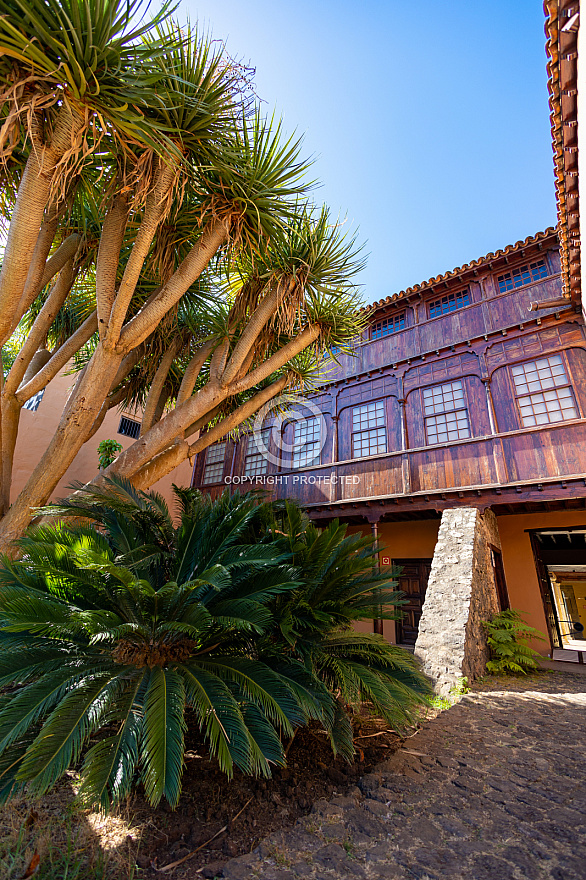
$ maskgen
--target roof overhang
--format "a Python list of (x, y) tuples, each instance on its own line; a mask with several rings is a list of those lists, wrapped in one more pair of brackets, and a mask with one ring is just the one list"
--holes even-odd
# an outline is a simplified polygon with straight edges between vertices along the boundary
[[(580, 36), (580, 19), (579, 0), (545, 0), (544, 7), (546, 18), (545, 26), (549, 99), (560, 249), (563, 291), (575, 304), (585, 307), (581, 286), (582, 262), (580, 227), (580, 189), (586, 187), (586, 170), (580, 184), (580, 141), (586, 139), (586, 83), (581, 83), (584, 79), (586, 64), (580, 66), (579, 58), (580, 40), (586, 39), (586, 35)], [(583, 122), (581, 133), (579, 130), (579, 122)], [(586, 156), (586, 145), (581, 153)]]

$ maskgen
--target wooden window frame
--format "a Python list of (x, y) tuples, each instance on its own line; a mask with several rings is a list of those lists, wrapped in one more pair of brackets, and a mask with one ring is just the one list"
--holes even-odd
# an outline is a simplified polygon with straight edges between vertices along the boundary
[[(407, 329), (407, 310), (405, 309), (397, 313), (383, 318), (378, 321), (370, 325), (370, 340), (375, 341), (390, 336)], [(389, 322), (392, 322), (392, 329), (389, 328)], [(401, 326), (395, 326), (398, 321)], [(380, 334), (376, 329), (380, 327)]]
[[(227, 441), (223, 440), (209, 446), (205, 451), (205, 455), (202, 476), (202, 485), (216, 485), (221, 483), (222, 481), (225, 465)], [(223, 453), (221, 459), (218, 459), (211, 462), (208, 461), (208, 456), (212, 450), (218, 449), (220, 446), (223, 447)], [(219, 478), (215, 478), (215, 473), (212, 479), (206, 477), (206, 472), (208, 467), (213, 468), (221, 463), (221, 470), (219, 474)]]
[[(564, 352), (554, 352), (529, 360), (517, 362), (508, 366), (512, 388), (515, 398), (516, 409), (520, 427), (529, 429), (542, 428), (552, 425), (558, 425), (581, 417), (580, 407), (574, 388), (573, 378)], [(554, 420), (549, 419), (543, 422), (538, 422), (536, 417), (535, 424), (525, 424), (523, 411), (520, 404), (521, 399), (529, 399), (536, 395), (555, 392), (568, 387), (576, 416)], [(562, 384), (553, 386), (553, 388), (542, 388), (519, 393), (513, 370), (518, 367), (525, 367), (531, 364), (536, 364), (541, 360), (548, 360), (552, 358), (559, 358), (563, 367), (566, 381)], [(546, 404), (546, 415), (550, 414)], [(560, 413), (564, 414), (560, 404)], [(556, 395), (559, 405), (561, 400)]]
[[(534, 283), (544, 280), (552, 275), (551, 268), (545, 255), (534, 260), (530, 260), (523, 264), (508, 268), (500, 274), (495, 276), (496, 284), (499, 295), (506, 294), (513, 291)], [(530, 276), (530, 280), (526, 281), (522, 281), (518, 284), (514, 284), (514, 273), (517, 272), (521, 274), (525, 270)], [(539, 263), (543, 263), (546, 274), (533, 278), (532, 267)], [(512, 283), (512, 287), (501, 288), (501, 279), (505, 279), (506, 276), (510, 276)]]
[[(427, 315), (428, 319), (432, 320), (460, 310), (473, 304), (470, 287), (466, 287), (454, 292), (449, 292), (426, 303), (427, 307)], [(454, 301), (454, 307), (450, 308), (449, 306), (444, 309), (443, 305), (444, 301)], [(440, 311), (437, 313), (432, 312), (439, 307)], [(459, 297), (462, 301), (458, 302)]]
[[(293, 423), (293, 447), (291, 451), (291, 469), (297, 470), (304, 467), (312, 467), (321, 464), (321, 455), (322, 427), (323, 417), (315, 416), (310, 417), (297, 421)], [(307, 432), (305, 435), (305, 439), (303, 443), (299, 442), (299, 451), (317, 443), (319, 447), (317, 454), (310, 459), (307, 459), (307, 452), (304, 459), (301, 453), (296, 449), (297, 443), (297, 430), (302, 425), (306, 425), (310, 422), (317, 422), (318, 425), (317, 438), (312, 434), (312, 440), (307, 440)]]
[[(450, 442), (455, 442), (459, 440), (467, 440), (473, 438), (469, 404), (468, 404), (466, 384), (463, 378), (460, 378), (433, 384), (421, 389), (421, 399), (426, 445), (431, 446), (440, 446)], [(428, 421), (439, 416), (447, 416), (451, 414), (456, 414), (461, 412), (465, 412), (468, 434), (464, 437), (448, 438), (445, 440), (439, 440), (439, 431), (435, 431), (438, 438), (434, 441), (430, 440), (428, 428)], [(443, 409), (427, 413), (426, 409), (425, 392), (437, 389), (442, 389), (448, 386), (454, 386), (457, 382), (461, 386), (463, 405), (452, 409)], [(442, 390), (442, 398), (444, 393)], [(456, 422), (458, 426), (458, 419)]]
[[(268, 466), (269, 462), (263, 453), (257, 447), (254, 433), (247, 436), (244, 461), (243, 475), (253, 477), (266, 475), (268, 471)], [(252, 459), (263, 465), (263, 470), (254, 469), (254, 473), (249, 473), (248, 466)], [(268, 439), (272, 430), (268, 428), (261, 431), (261, 438), (268, 449)]]
[[(367, 458), (373, 456), (386, 454), (388, 451), (388, 432), (386, 408), (384, 398), (380, 398), (376, 400), (363, 402), (350, 407), (351, 429), (351, 454), (352, 458)], [(356, 454), (355, 447), (355, 439), (356, 435), (364, 435), (373, 432), (377, 433), (384, 431), (385, 448), (383, 452), (379, 450), (373, 453), (361, 454)], [(376, 424), (371, 427), (363, 427), (356, 429), (354, 427), (355, 412), (359, 409), (371, 407), (377, 407), (379, 404), (382, 409), (382, 424)]]

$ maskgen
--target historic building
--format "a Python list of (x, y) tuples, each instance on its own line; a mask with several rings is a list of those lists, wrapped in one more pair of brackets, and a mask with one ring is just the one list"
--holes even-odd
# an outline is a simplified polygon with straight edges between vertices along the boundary
[[(581, 285), (579, 138), (579, 71), (579, 4), (549, 0), (545, 4), (550, 106), (559, 225), (370, 306), (368, 333), (357, 343), (354, 357), (341, 356), (318, 394), (312, 396), (306, 418), (280, 422), (277, 429), (210, 446), (194, 463), (193, 484), (214, 494), (229, 486), (265, 485), (276, 497), (297, 497), (317, 523), (338, 519), (379, 536), (381, 566), (400, 565), (399, 585), (408, 598), (403, 622), (383, 625), (386, 638), (414, 648), (441, 691), (449, 689), (460, 675), (479, 675), (487, 658), (480, 621), (501, 608), (512, 607), (525, 612), (527, 622), (546, 634), (546, 641), (533, 646), (552, 657), (582, 662), (586, 621), (586, 342)], [(373, 630), (383, 632), (382, 621), (373, 621)]]
[[(547, 566), (559, 561), (562, 544), (568, 544), (568, 556), (556, 570), (555, 579), (573, 562), (586, 563), (586, 337), (581, 308), (563, 295), (557, 233), (552, 229), (374, 304), (369, 316), (369, 330), (352, 357), (339, 355), (340, 364), (311, 402), (320, 412), (282, 425), (277, 436), (268, 431), (264, 439), (274, 464), (257, 447), (254, 434), (210, 446), (194, 465), (194, 484), (216, 493), (231, 485), (265, 485), (278, 497), (298, 497), (316, 522), (337, 518), (357, 526), (371, 526), (381, 540), (381, 565), (401, 564), (400, 586), (409, 597), (405, 620), (386, 634), (404, 644), (415, 645), (442, 514), (462, 508), (490, 511), (497, 517), (490, 557), (500, 605), (525, 609), (536, 627), (549, 633), (550, 647), (561, 647), (565, 635), (575, 635), (567, 621), (586, 623), (583, 590), (566, 579), (565, 592), (553, 593)], [(571, 594), (573, 588), (578, 610), (566, 608), (559, 596)]]

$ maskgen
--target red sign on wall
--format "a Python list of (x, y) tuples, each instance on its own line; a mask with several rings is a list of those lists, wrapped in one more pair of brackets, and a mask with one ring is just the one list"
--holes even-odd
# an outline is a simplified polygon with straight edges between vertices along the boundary
[(382, 565), (384, 566), (386, 565), (387, 566), (391, 565), (391, 561), (390, 557), (386, 556), (383, 556), (382, 559)]

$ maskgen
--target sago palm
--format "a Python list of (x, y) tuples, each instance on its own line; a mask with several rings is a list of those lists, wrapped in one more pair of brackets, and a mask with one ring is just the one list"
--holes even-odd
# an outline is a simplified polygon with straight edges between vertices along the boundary
[(147, 799), (155, 805), (163, 795), (175, 806), (180, 796), (187, 708), (191, 709), (222, 769), (230, 774), (234, 765), (248, 773), (269, 775), (271, 764), (285, 763), (280, 734), (290, 734), (299, 725), (328, 713), (327, 696), (300, 667), (285, 675), (254, 657), (250, 639), (270, 626), (269, 598), (295, 587), (294, 571), (280, 560), (278, 549), (268, 544), (251, 545), (242, 540), (254, 511), (250, 502), (217, 510), (213, 516), (210, 505), (194, 508), (194, 497), (186, 494), (182, 522), (175, 530), (163, 503), (155, 496), (133, 495), (129, 486), (112, 486), (110, 507), (104, 510), (105, 535), (86, 525), (67, 528), (61, 524), (38, 527), (21, 541), (19, 561), (5, 560), (0, 575), (0, 613), (1, 629), (0, 686), (10, 686), (0, 705), (0, 785), (3, 799), (27, 783), (34, 792), (46, 792), (67, 769), (79, 761), (84, 746), (99, 732), (83, 759), (81, 795), (87, 803), (106, 809), (124, 797), (138, 780), (143, 782)]
[[(322, 530), (315, 527), (295, 503), (287, 502), (268, 529), (279, 536), (278, 543), (284, 555), (295, 567), (300, 584), (295, 591), (272, 598), (271, 603), (276, 630), (261, 644), (268, 655), (275, 653), (299, 658), (341, 703), (355, 706), (370, 705), (375, 713), (394, 725), (401, 726), (412, 720), (415, 713), (428, 703), (432, 693), (430, 682), (421, 672), (413, 656), (404, 649), (389, 643), (380, 635), (358, 632), (352, 627), (355, 622), (377, 618), (400, 620), (404, 594), (396, 591), (395, 570), (379, 571), (377, 563), (378, 549), (372, 537), (359, 534), (347, 535), (347, 525), (335, 521)], [(338, 710), (334, 738), (338, 749), (349, 756), (353, 753), (351, 733), (346, 714)]]

